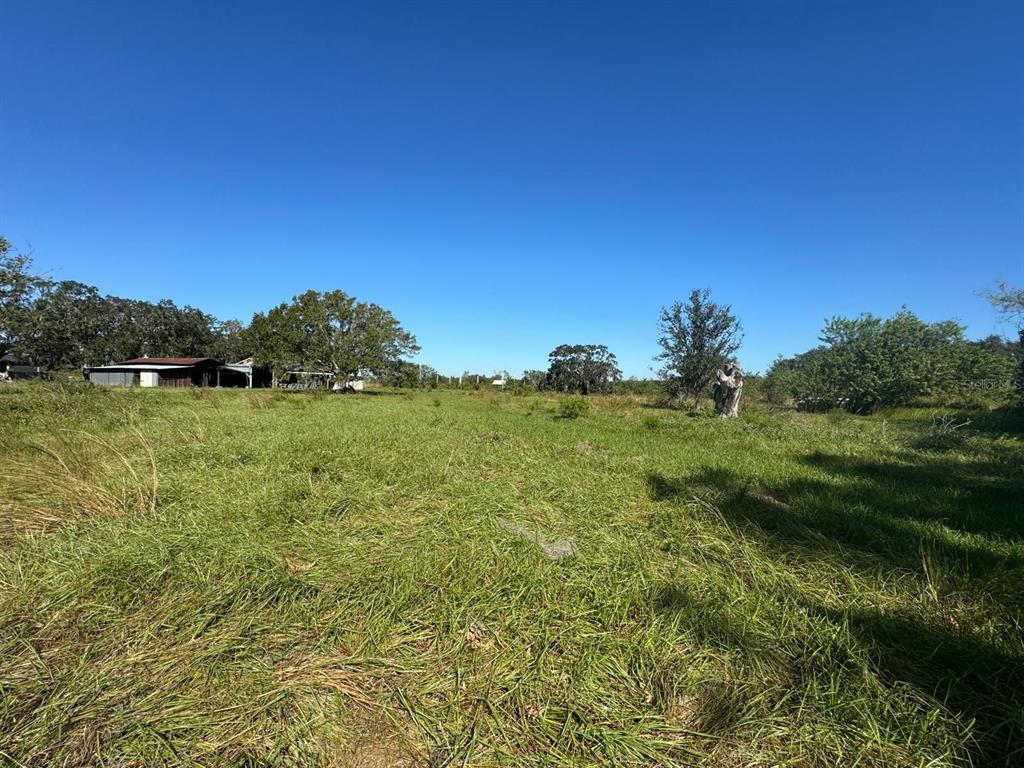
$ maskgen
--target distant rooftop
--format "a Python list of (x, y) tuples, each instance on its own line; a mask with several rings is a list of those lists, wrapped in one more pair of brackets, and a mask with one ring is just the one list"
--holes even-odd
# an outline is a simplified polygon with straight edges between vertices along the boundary
[(118, 365), (160, 365), (189, 366), (198, 364), (206, 361), (215, 362), (212, 358), (204, 357), (142, 357), (123, 361)]

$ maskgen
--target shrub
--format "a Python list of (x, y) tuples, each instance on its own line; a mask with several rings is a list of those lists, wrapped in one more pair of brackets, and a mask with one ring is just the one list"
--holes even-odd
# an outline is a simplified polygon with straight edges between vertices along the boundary
[(868, 413), (878, 408), (910, 405), (927, 398), (943, 401), (961, 401), (981, 387), (1009, 386), (1012, 359), (965, 340), (963, 327), (954, 321), (926, 324), (905, 308), (887, 320), (867, 314), (854, 319), (835, 318), (827, 324), (822, 335), (824, 345), (789, 359), (778, 359), (765, 378), (765, 392), (769, 402), (779, 402), (791, 397), (801, 410), (822, 411), (838, 408), (857, 413)]
[(581, 396), (567, 398), (561, 405), (559, 413), (561, 418), (573, 420), (580, 417), (585, 416), (589, 412), (590, 406), (586, 399)]

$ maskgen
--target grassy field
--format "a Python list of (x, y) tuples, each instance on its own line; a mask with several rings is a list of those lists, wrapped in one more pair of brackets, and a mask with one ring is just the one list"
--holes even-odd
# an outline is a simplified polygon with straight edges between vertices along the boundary
[(1024, 418), (1004, 411), (953, 414), (972, 423), (955, 430), (931, 411), (903, 411), (864, 417), (773, 412), (752, 406), (732, 422), (658, 408), (639, 399), (595, 398), (588, 416), (562, 420), (556, 398), (452, 392), (319, 397), (303, 393), (216, 391), (134, 391), (19, 385), (0, 390), (0, 761), (15, 766), (365, 766), (410, 765), (1007, 766), (1024, 764)]

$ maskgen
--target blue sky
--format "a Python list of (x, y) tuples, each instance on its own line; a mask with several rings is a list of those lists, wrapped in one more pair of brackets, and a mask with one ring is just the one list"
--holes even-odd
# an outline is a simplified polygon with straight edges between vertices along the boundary
[(905, 304), (928, 320), (958, 318), (974, 337), (1006, 329), (977, 294), (999, 278), (1024, 285), (1024, 8), (1021, 2), (409, 2), (405, 3), (7, 2), (0, 6), (0, 231), (21, 248), (32, 247), (38, 267), (121, 296), (173, 300), (244, 320), (306, 288), (339, 289), (390, 308), (423, 344), (420, 360), (447, 372), (545, 367), (547, 352), (559, 343), (606, 343), (629, 375), (648, 375), (655, 352), (659, 308), (705, 285), (741, 317), (747, 332), (740, 359), (752, 371), (814, 344), (825, 317), (869, 311), (888, 315)]

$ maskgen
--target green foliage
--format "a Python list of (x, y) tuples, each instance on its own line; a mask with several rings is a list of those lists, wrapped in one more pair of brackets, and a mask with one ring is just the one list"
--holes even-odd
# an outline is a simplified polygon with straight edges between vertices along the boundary
[(433, 389), (439, 386), (439, 373), (429, 365), (423, 365), (404, 360), (400, 360), (376, 377), (376, 381), (384, 386), (399, 388), (418, 389)]
[(574, 392), (585, 395), (590, 394), (609, 393), (614, 382), (621, 378), (621, 372), (618, 367), (616, 357), (603, 345), (566, 345), (562, 344), (549, 353), (549, 368), (544, 379), (544, 388), (561, 392)]
[(644, 428), (653, 431), (660, 429), (662, 425), (662, 421), (656, 416), (650, 415), (652, 416), (645, 416), (641, 422)]
[(310, 290), (294, 297), (291, 303), (283, 303), (266, 313), (259, 313), (253, 317), (248, 334), (248, 339), (258, 362), (272, 366), (279, 371), (289, 367), (330, 372), (339, 378), (351, 379), (367, 373), (379, 376), (391, 373), (405, 355), (418, 353), (419, 348), (413, 335), (404, 330), (395, 317), (388, 311), (375, 304), (361, 302), (339, 290), (322, 293)]
[(1001, 283), (996, 290), (988, 294), (989, 300), (1000, 312), (1007, 319), (1018, 324), (1019, 340), (1011, 354), (1017, 361), (1017, 369), (1014, 374), (1015, 399), (1019, 404), (1024, 405), (1024, 289), (1015, 288), (1005, 283)]
[(585, 416), (589, 413), (590, 407), (589, 403), (583, 396), (573, 396), (562, 401), (559, 410), (559, 417), (563, 419), (573, 420)]
[(0, 235), (0, 356), (5, 355), (13, 349), (23, 332), (30, 308), (47, 284), (46, 280), (30, 273), (31, 259), (28, 255), (15, 253), (9, 241)]
[(927, 324), (905, 308), (891, 318), (883, 319), (867, 314), (853, 319), (835, 318), (828, 322), (821, 337), (824, 345), (790, 359), (776, 360), (766, 377), (765, 388), (769, 398), (778, 400), (788, 393), (800, 409), (816, 411), (840, 408), (856, 413), (866, 413), (883, 406), (892, 407), (908, 405), (928, 397), (962, 399), (980, 391), (1005, 392), (1012, 376), (1013, 360), (984, 345), (970, 343), (964, 340), (964, 328), (954, 321)]
[(666, 386), (665, 382), (655, 379), (641, 379), (630, 377), (618, 381), (614, 386), (614, 393), (619, 394), (644, 395), (647, 396), (659, 395), (665, 391)]
[[(72, 281), (53, 281), (31, 274), (31, 261), (27, 256), (13, 254), (9, 242), (0, 237), (0, 354), (10, 351), (47, 369), (68, 368), (105, 363), (143, 356), (206, 356), (229, 362), (255, 355), (258, 362), (274, 366), (279, 373), (291, 366), (330, 371), (350, 378), (365, 372), (382, 375), (392, 373), (404, 355), (419, 351), (414, 337), (404, 330), (391, 313), (376, 305), (360, 302), (338, 290), (324, 293), (308, 291), (266, 313), (257, 314), (247, 329), (238, 320), (219, 321), (202, 311), (166, 300), (153, 303), (100, 295), (95, 287)], [(420, 378), (425, 383), (428, 372), (419, 369)]]
[(742, 327), (739, 321), (731, 312), (731, 306), (717, 304), (711, 300), (709, 289), (692, 291), (686, 306), (678, 302), (661, 312), (659, 344), (663, 350), (656, 358), (664, 363), (659, 375), (664, 379), (667, 393), (674, 398), (691, 397), (695, 407), (714, 379), (716, 370), (724, 366), (739, 348), (742, 337)]
[(54, 281), (31, 273), (31, 261), (26, 255), (12, 255), (10, 244), (0, 237), (0, 354), (9, 351), (46, 369), (75, 368), (89, 364), (99, 364), (141, 356), (207, 356), (230, 360), (245, 356), (240, 342), (241, 326), (236, 320), (221, 324), (211, 316), (191, 307), (179, 307), (169, 299), (154, 303), (101, 295), (96, 288), (76, 281)]
[(226, 362), (237, 362), (251, 356), (251, 350), (245, 337), (245, 325), (237, 320), (227, 320), (213, 323), (212, 330), (213, 337), (208, 349), (207, 356)]
[(538, 391), (544, 388), (547, 377), (547, 372), (535, 369), (524, 370), (521, 380), (523, 386), (533, 391)]

